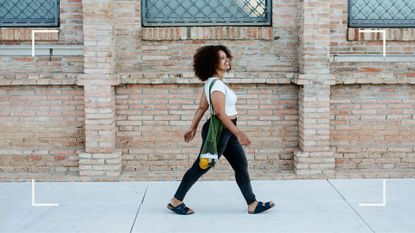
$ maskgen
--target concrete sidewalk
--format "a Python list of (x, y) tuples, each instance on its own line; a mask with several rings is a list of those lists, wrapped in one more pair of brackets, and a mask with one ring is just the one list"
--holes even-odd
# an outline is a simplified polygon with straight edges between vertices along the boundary
[(247, 215), (247, 207), (235, 181), (198, 181), (186, 196), (185, 203), (194, 210), (195, 214), (188, 216), (175, 215), (165, 207), (180, 182), (122, 182), (100, 183), (90, 182), (37, 182), (35, 186), (35, 203), (59, 203), (58, 207), (32, 207), (32, 184), (28, 182), (0, 182), (0, 232), (13, 233), (51, 233), (70, 232), (101, 233), (158, 232), (162, 233), (203, 232), (277, 232), (288, 233), (325, 232), (329, 233), (340, 232), (361, 233), (372, 232), (415, 233), (415, 179), (386, 179), (386, 207), (362, 207), (358, 203), (383, 203), (383, 179), (349, 179), (347, 180), (299, 180), (253, 181), (252, 185), (258, 200), (273, 200), (277, 206), (268, 212), (256, 215)]

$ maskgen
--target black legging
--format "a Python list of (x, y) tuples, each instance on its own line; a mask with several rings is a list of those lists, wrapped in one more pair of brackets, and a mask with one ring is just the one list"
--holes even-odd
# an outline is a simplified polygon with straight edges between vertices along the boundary
[[(252, 189), (248, 172), (248, 165), (244, 150), (242, 146), (238, 140), (228, 129), (224, 127), (221, 134), (220, 139), (218, 146), (218, 152), (219, 158), (223, 154), (228, 161), (235, 172), (235, 178), (238, 185), (248, 205), (256, 201), (256, 199)], [(209, 168), (204, 170), (199, 167), (199, 156), (195, 161), (192, 166), (185, 174), (174, 196), (174, 197), (182, 202), (186, 194), (197, 180), (211, 168)], [(209, 123), (209, 118), (205, 123), (202, 128), (202, 148), (207, 135)], [(236, 119), (231, 121), (236, 125)]]

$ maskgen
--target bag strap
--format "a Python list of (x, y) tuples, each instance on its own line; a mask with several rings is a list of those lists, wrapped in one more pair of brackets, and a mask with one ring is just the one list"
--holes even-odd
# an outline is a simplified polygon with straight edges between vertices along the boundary
[(214, 115), (215, 114), (212, 101), (211, 98), (211, 90), (214, 84), (217, 80), (218, 79), (213, 79), (210, 85), (209, 90), (209, 95), (210, 111), (211, 115)]

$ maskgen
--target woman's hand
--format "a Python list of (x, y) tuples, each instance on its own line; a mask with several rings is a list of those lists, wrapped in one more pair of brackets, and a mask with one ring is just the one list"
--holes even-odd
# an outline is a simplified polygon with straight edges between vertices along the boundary
[(250, 140), (243, 132), (239, 132), (239, 133), (235, 135), (240, 143), (245, 146), (249, 146), (251, 145), (251, 141)]
[(190, 142), (194, 137), (196, 133), (196, 129), (190, 128), (189, 128), (184, 135), (184, 138), (186, 142)]

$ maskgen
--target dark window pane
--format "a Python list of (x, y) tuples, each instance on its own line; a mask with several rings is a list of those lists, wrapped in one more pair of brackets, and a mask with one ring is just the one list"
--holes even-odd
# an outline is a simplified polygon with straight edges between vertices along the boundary
[(30, 26), (31, 27), (59, 26), (59, 0), (0, 0), (0, 26), (5, 27)]
[(221, 25), (265, 25), (269, 26), (271, 23), (271, 0), (142, 0), (143, 22), (143, 26), (198, 26)]
[(349, 0), (349, 27), (415, 27), (415, 0)]

